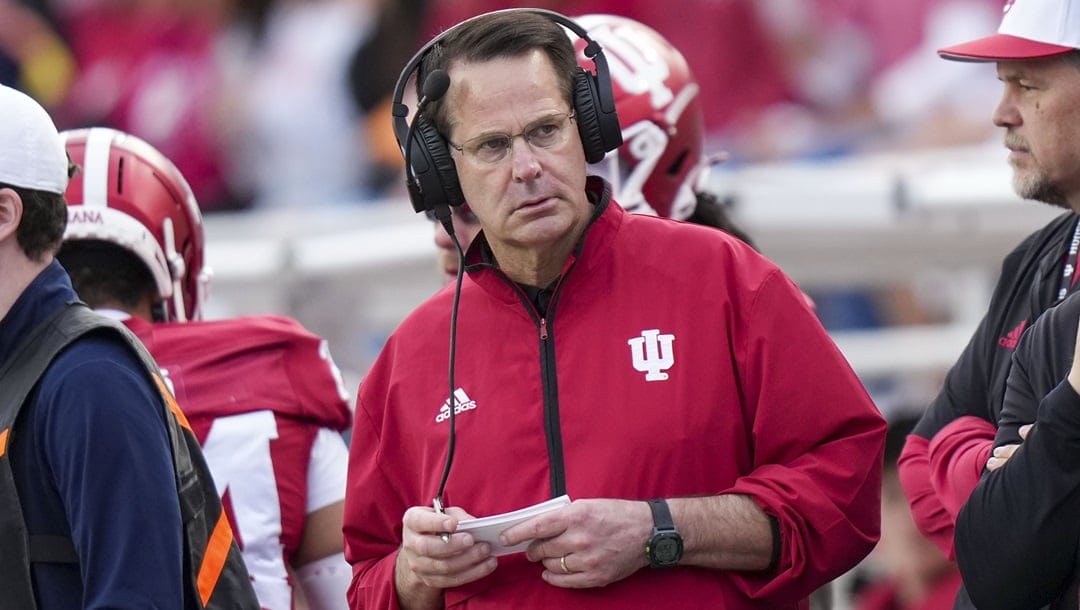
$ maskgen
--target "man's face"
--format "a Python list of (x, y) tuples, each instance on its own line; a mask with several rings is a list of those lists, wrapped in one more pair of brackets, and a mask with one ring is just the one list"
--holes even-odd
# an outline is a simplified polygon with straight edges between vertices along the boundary
[[(576, 230), (587, 223), (591, 208), (585, 196), (586, 163), (575, 120), (567, 118), (572, 111), (560, 91), (554, 70), (546, 54), (538, 50), (521, 56), (476, 63), (455, 62), (450, 68), (451, 85), (448, 95), (451, 151), (465, 199), (482, 226), (489, 244), (498, 258), (509, 252), (544, 252), (563, 239), (576, 239)], [(501, 159), (491, 162), (492, 154), (477, 149), (477, 143), (497, 143), (499, 134), (513, 134), (512, 146)], [(554, 130), (560, 135), (546, 146), (536, 145)], [(534, 143), (527, 142), (522, 133), (533, 134)]]
[(1014, 189), (1022, 197), (1080, 211), (1080, 68), (1062, 56), (1042, 59), (997, 62), (998, 78), (1004, 83), (1004, 94), (994, 114), (994, 124), (1006, 129), (1004, 143), (1010, 151), (1009, 162), (1014, 171), (1013, 181)]

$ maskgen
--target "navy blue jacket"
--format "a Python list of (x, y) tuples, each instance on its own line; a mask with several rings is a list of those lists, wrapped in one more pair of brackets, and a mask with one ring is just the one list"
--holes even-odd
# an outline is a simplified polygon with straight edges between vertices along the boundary
[[(79, 339), (54, 360), (30, 396), (12, 436), (11, 460), (25, 520), (31, 533), (70, 536), (80, 559), (79, 564), (34, 564), (31, 572), (40, 609), (106, 608), (177, 609), (182, 607), (183, 552), (181, 519), (168, 437), (158, 394), (135, 355), (117, 339), (96, 336)], [(63, 268), (55, 261), (30, 284), (0, 323), (0, 366), (23, 337), (46, 317), (77, 297)]]

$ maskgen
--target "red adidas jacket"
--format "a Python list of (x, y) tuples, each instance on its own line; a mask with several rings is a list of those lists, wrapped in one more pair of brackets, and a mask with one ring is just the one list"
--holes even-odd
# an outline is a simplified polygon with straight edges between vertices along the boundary
[[(639, 571), (602, 589), (571, 590), (550, 586), (539, 577), (543, 568), (519, 555), (504, 556), (493, 575), (445, 593), (446, 606), (493, 608), (650, 607), (678, 602), (694, 608), (804, 608), (807, 594), (861, 561), (878, 539), (884, 422), (851, 369), (810, 310), (800, 291), (777, 267), (734, 238), (710, 228), (628, 213), (601, 197), (600, 212), (568, 263), (544, 319), (503, 274), (483, 261), (483, 236), (471, 246), (459, 314), (456, 374), (457, 450), (446, 493), (447, 502), (480, 516), (516, 509), (566, 492), (574, 499), (601, 497), (635, 499), (729, 493), (749, 495), (780, 524), (782, 548), (778, 569), (769, 573), (722, 572), (690, 567)], [(452, 286), (417, 308), (394, 333), (360, 386), (351, 448), (345, 519), (346, 557), (353, 565), (352, 608), (396, 608), (393, 573), (403, 514), (409, 506), (430, 504), (441, 474), (447, 440), (449, 315)]]

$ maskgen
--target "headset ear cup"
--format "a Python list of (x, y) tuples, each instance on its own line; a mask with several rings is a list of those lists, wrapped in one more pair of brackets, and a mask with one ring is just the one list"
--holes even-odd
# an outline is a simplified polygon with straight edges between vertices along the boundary
[(595, 163), (603, 159), (608, 149), (605, 144), (598, 114), (599, 108), (597, 97), (597, 87), (593, 76), (583, 69), (579, 68), (574, 80), (574, 106), (576, 118), (587, 162)]
[[(455, 164), (444, 139), (425, 116), (416, 117), (417, 124), (415, 128), (416, 136), (431, 165), (434, 169), (434, 175), (424, 181), (425, 190), (424, 205), (425, 209), (433, 209), (437, 205), (459, 206), (464, 203), (464, 197), (461, 190)], [(431, 193), (433, 189), (437, 189), (437, 193)]]

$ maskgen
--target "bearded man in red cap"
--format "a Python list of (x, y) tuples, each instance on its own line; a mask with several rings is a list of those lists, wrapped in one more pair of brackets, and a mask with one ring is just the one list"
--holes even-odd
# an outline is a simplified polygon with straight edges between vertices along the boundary
[[(1006, 257), (987, 312), (967, 347), (949, 373), (940, 392), (909, 437), (900, 460), (901, 479), (919, 529), (950, 557), (959, 556), (967, 587), (979, 608), (1042, 606), (1003, 574), (1036, 576), (1045, 566), (1030, 561), (1031, 555), (1002, 556), (1003, 545), (1022, 543), (1016, 516), (1005, 521), (982, 493), (999, 484), (1000, 477), (992, 476), (980, 486), (976, 497), (964, 508), (986, 467), (999, 468), (1020, 440), (1017, 425), (999, 435), (998, 444), (1012, 446), (993, 449), (1014, 353), (1025, 330), (1043, 313), (1077, 290), (1077, 256), (1080, 243), (1080, 14), (1079, 0), (1016, 0), (1008, 3), (997, 34), (939, 50), (943, 59), (995, 63), (1005, 91), (992, 119), (1003, 130), (1015, 191), (1021, 196), (1068, 210), (1031, 235)], [(971, 514), (974, 504), (981, 502), (980, 514), (996, 514), (994, 535), (992, 548), (972, 551), (969, 527), (987, 527)], [(976, 592), (974, 571), (987, 580), (995, 580), (992, 593)], [(957, 599), (957, 608), (975, 607), (964, 590)], [(1030, 495), (1018, 490), (1013, 502), (1032, 504)], [(999, 566), (990, 578), (991, 563)], [(956, 524), (963, 507), (965, 519)], [(1074, 594), (1071, 607), (1078, 607)]]

